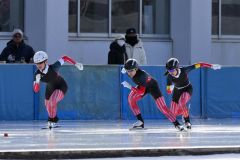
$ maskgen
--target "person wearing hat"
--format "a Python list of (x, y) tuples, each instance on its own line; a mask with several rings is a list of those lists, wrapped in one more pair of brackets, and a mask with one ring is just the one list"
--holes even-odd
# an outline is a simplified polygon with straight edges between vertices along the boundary
[(33, 55), (34, 57), (34, 52), (33, 48), (25, 43), (23, 39), (23, 32), (19, 29), (14, 29), (13, 33), (12, 34), (12, 39), (8, 42), (6, 47), (3, 50), (0, 56), (0, 61), (4, 61), (7, 63), (32, 63)]
[(125, 44), (125, 39), (124, 35), (119, 34), (119, 35), (116, 36), (114, 40), (110, 45), (110, 50), (108, 54), (108, 64), (124, 64), (125, 62), (128, 58), (126, 53)]
[(145, 51), (143, 47), (143, 45), (140, 39), (139, 39), (137, 34), (135, 28), (130, 28), (126, 30), (126, 34), (125, 36), (126, 42), (125, 46), (126, 48), (126, 52), (128, 56), (128, 58), (133, 58), (137, 60), (140, 65), (146, 65), (147, 63)]

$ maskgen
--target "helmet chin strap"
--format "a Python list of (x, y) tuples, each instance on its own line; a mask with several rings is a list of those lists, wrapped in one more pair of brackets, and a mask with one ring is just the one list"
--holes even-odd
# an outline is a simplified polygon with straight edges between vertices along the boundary
[(45, 66), (43, 70), (41, 72), (45, 74), (48, 72), (49, 65), (47, 64), (45, 64)]
[(178, 67), (177, 71), (177, 75), (173, 76), (176, 78), (180, 78), (179, 77), (181, 73), (181, 71)]

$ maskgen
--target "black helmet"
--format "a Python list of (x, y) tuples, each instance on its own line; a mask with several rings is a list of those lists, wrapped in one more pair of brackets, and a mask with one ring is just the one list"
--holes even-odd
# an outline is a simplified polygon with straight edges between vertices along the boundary
[(178, 59), (174, 58), (170, 58), (167, 62), (166, 64), (166, 68), (167, 70), (171, 70), (175, 69), (179, 67), (179, 63)]
[(137, 60), (133, 59), (128, 59), (124, 65), (124, 68), (127, 70), (132, 70), (138, 68), (138, 65)]

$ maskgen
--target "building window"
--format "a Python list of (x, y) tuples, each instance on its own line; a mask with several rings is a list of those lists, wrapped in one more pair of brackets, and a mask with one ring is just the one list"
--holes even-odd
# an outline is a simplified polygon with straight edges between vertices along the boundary
[(142, 33), (145, 34), (169, 34), (169, 28), (170, 28), (169, 24), (170, 10), (169, 11), (170, 5), (169, 0), (145, 0), (143, 1), (142, 10)]
[(219, 32), (218, 28), (219, 30), (219, 0), (213, 0), (212, 3), (212, 34), (214, 35), (218, 35)]
[(74, 34), (88, 36), (98, 35), (103, 36), (111, 36), (111, 34), (125, 33), (126, 29), (134, 27), (140, 35), (156, 35), (160, 36), (165, 35), (169, 35), (170, 25), (169, 26), (170, 16), (170, 0), (69, 0), (69, 32)]
[(213, 0), (212, 3), (212, 33), (213, 35), (222, 36), (239, 36), (240, 34), (240, 5), (239, 0)]
[(69, 17), (69, 22), (68, 24), (69, 28), (69, 32), (73, 32), (71, 33), (77, 32), (77, 12), (78, 14), (77, 1), (75, 0), (69, 0), (69, 15), (68, 13)]
[(80, 32), (83, 33), (106, 33), (108, 30), (108, 0), (81, 0), (80, 3)]
[(0, 0), (0, 32), (12, 32), (14, 28), (19, 28), (23, 30), (24, 18), (24, 0)]
[(139, 33), (139, 0), (112, 0), (112, 8), (111, 13), (112, 21), (111, 25), (112, 29), (112, 33), (125, 33), (127, 27), (128, 29), (130, 25), (132, 27), (134, 27)]

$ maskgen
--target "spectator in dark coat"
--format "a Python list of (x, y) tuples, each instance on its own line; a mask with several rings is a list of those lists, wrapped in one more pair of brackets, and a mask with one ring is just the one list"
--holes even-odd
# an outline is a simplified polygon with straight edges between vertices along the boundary
[(34, 51), (32, 47), (26, 44), (25, 43), (23, 39), (23, 32), (19, 29), (15, 29), (13, 32), (12, 36), (12, 40), (10, 40), (7, 44), (7, 45), (3, 50), (0, 56), (0, 61), (4, 61), (7, 63), (31, 63), (34, 61), (32, 60), (35, 52)]
[(125, 44), (125, 39), (124, 35), (117, 35), (115, 39), (110, 45), (110, 50), (108, 56), (108, 64), (124, 64), (125, 62), (128, 58), (126, 53)]

